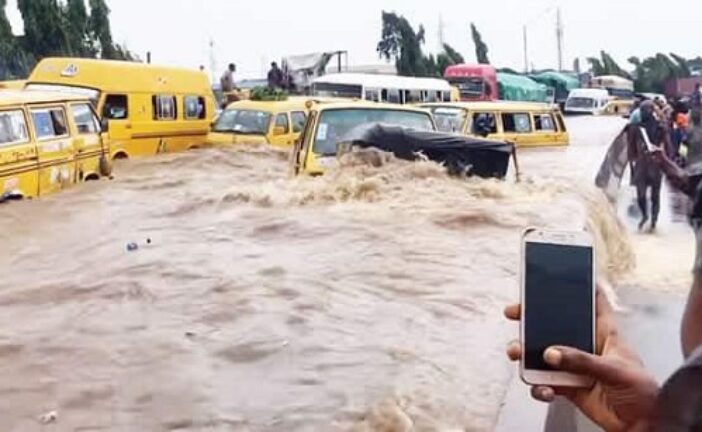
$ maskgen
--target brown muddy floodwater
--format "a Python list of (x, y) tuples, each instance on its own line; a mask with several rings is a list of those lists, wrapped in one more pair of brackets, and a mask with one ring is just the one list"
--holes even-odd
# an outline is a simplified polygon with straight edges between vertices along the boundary
[[(631, 240), (602, 197), (590, 187), (596, 166), (622, 122), (616, 119), (572, 119), (575, 144), (569, 150), (522, 152), (523, 183), (450, 179), (437, 164), (396, 162), (377, 168), (350, 162), (327, 177), (290, 179), (287, 175), (287, 155), (263, 148), (208, 150), (125, 163), (117, 168), (115, 180), (85, 185), (42, 200), (0, 206), (0, 393), (0, 430), (4, 432), (60, 431), (490, 431), (494, 426), (513, 368), (503, 357), (503, 347), (517, 332), (501, 318), (502, 307), (518, 298), (518, 238), (526, 225), (573, 229), (589, 226), (598, 239), (602, 275), (616, 280), (634, 265)], [(140, 250), (127, 252), (129, 242), (138, 242)]]

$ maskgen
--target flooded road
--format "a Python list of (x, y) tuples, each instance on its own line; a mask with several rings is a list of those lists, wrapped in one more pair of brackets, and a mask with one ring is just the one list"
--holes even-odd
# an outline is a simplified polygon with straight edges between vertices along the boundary
[[(571, 149), (525, 152), (519, 157), (525, 176), (523, 183), (450, 179), (437, 164), (394, 161), (378, 169), (351, 162), (327, 177), (290, 179), (287, 175), (287, 154), (261, 148), (209, 150), (126, 163), (117, 168), (117, 180), (85, 185), (46, 199), (0, 206), (1, 277), (0, 284), (0, 430), (5, 431), (490, 431), (494, 426), (513, 368), (504, 358), (503, 349), (516, 330), (501, 319), (502, 306), (518, 298), (518, 241), (522, 228), (531, 225), (569, 229), (590, 228), (598, 241), (601, 276), (625, 283), (667, 289), (680, 280), (658, 280), (656, 269), (632, 270), (640, 255), (657, 265), (670, 232), (680, 232), (675, 248), (686, 254), (684, 230), (665, 225), (656, 237), (631, 236), (591, 185), (607, 146), (623, 124), (620, 119), (584, 118), (569, 120), (574, 143)], [(56, 421), (42, 426), (40, 416), (55, 411)], [(663, 262), (682, 272), (692, 262)], [(138, 243), (138, 251), (127, 251), (130, 242)], [(659, 253), (648, 249), (657, 241)]]

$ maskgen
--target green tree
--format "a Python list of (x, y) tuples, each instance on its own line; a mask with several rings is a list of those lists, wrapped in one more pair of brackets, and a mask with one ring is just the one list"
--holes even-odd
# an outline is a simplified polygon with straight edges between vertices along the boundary
[(65, 22), (61, 7), (56, 0), (18, 0), (18, 6), (24, 22), (24, 36), (22, 40), (25, 50), (37, 59), (54, 55), (65, 55), (71, 52), (69, 40), (64, 27)]
[(26, 55), (19, 45), (15, 36), (13, 35), (11, 26), (5, 12), (6, 8), (6, 0), (0, 0), (0, 80), (18, 78), (26, 75), (28, 67)]
[(667, 81), (672, 79), (689, 77), (691, 73), (688, 60), (675, 54), (666, 55), (660, 52), (655, 55), (642, 60), (636, 57), (632, 57), (628, 60), (635, 68), (635, 87), (638, 92), (646, 92), (663, 93), (665, 89), (665, 85)]
[(102, 59), (117, 59), (119, 53), (115, 50), (115, 46), (113, 42), (109, 18), (110, 10), (104, 0), (89, 0), (90, 10), (90, 15), (88, 27), (92, 40), (97, 42), (97, 51)]
[(476, 58), (479, 64), (490, 64), (488, 56), (489, 49), (483, 40), (481, 35), (474, 23), (471, 23), (471, 28), (472, 38), (475, 46), (476, 54)]
[(89, 17), (86, 9), (84, 0), (67, 0), (64, 10), (66, 25), (66, 31), (70, 45), (72, 55), (80, 57), (95, 57), (94, 43), (90, 40), (88, 24), (89, 24)]
[(437, 55), (436, 60), (436, 75), (441, 77), (449, 66), (459, 64), (465, 63), (463, 56), (451, 46), (447, 44), (443, 44), (443, 52)]
[(630, 79), (631, 77), (628, 72), (621, 68), (617, 62), (610, 55), (604, 51), (600, 51), (600, 58), (592, 57), (586, 58), (590, 66), (591, 73), (595, 76), (608, 75), (615, 75)]
[(384, 58), (388, 60), (395, 60), (396, 65), (399, 75), (408, 76), (425, 76), (434, 72), (426, 70), (428, 62), (422, 51), (425, 33), (423, 26), (419, 26), (419, 31), (415, 32), (408, 20), (402, 16), (396, 14), (382, 11), (382, 32), (381, 39), (377, 46), (377, 52)]

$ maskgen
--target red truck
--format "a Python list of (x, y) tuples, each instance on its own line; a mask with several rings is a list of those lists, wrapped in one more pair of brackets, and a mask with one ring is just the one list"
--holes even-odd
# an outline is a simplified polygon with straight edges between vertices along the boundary
[(448, 67), (445, 72), (444, 77), (449, 83), (459, 89), (461, 101), (493, 101), (498, 99), (497, 72), (493, 66), (480, 64), (475, 65), (469, 64), (461, 64)]

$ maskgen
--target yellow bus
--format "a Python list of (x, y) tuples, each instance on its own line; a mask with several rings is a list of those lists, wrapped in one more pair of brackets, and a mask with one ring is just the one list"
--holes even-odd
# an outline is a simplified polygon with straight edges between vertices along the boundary
[(301, 97), (293, 97), (283, 101), (240, 101), (231, 103), (218, 117), (214, 123), (208, 139), (208, 144), (216, 146), (231, 144), (268, 144), (278, 147), (291, 147), (299, 137), (306, 122), (307, 116), (306, 104), (309, 99)]
[(215, 114), (215, 103), (209, 80), (202, 71), (156, 66), (132, 62), (69, 58), (46, 58), (37, 65), (27, 81), (26, 89), (50, 90), (80, 95), (90, 99), (100, 115), (111, 142), (112, 158), (125, 158), (152, 155), (165, 152), (176, 152), (200, 147), (206, 144), (209, 128)]
[(295, 144), (291, 157), (291, 173), (295, 175), (305, 174), (312, 175), (320, 175), (337, 164), (337, 147), (344, 142), (346, 135), (357, 127), (373, 123), (381, 123), (386, 125), (399, 126), (428, 131), (436, 131), (436, 125), (430, 112), (413, 106), (362, 101), (342, 102), (308, 102), (309, 111), (308, 120), (300, 138)]
[(481, 136), (491, 139), (511, 142), (521, 148), (534, 147), (565, 146), (569, 145), (569, 136), (563, 116), (557, 105), (550, 105), (542, 103), (518, 102), (496, 102), (470, 102), (425, 104), (421, 107), (431, 110), (440, 131), (473, 136)]
[(109, 143), (101, 133), (100, 122), (88, 98), (48, 92), (4, 90), (0, 98), (0, 201), (15, 199), (32, 198), (54, 192), (81, 181), (95, 180), (110, 174)]
[(26, 80), (9, 80), (7, 81), (0, 81), (0, 90), (18, 90), (23, 89), (26, 84)]

